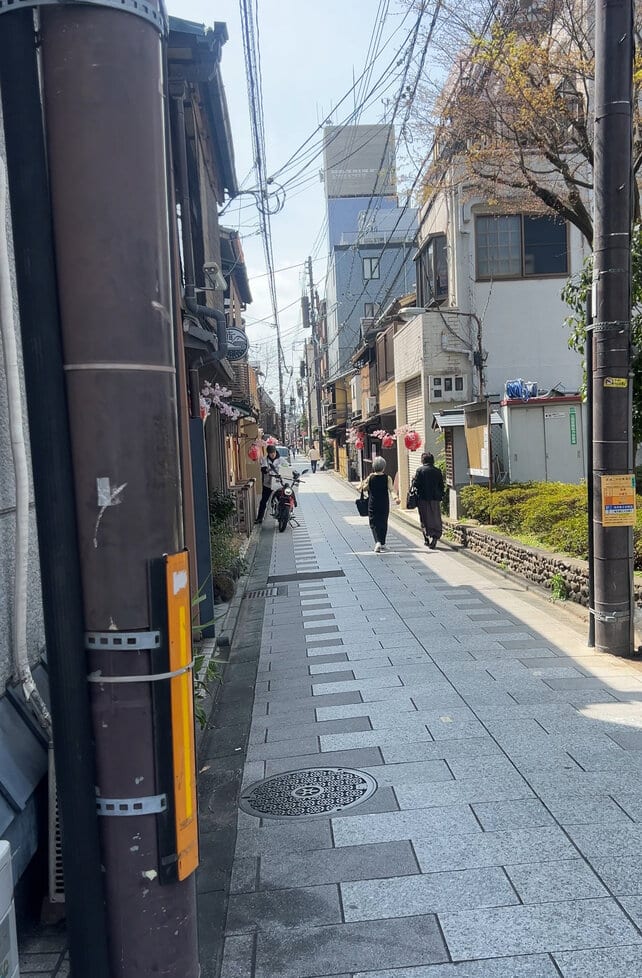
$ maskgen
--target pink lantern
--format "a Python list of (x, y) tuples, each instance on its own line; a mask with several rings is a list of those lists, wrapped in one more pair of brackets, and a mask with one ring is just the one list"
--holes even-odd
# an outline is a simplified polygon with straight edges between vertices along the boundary
[(391, 449), (394, 445), (394, 437), (390, 434), (386, 434), (382, 439), (382, 447), (385, 449)]
[(404, 437), (404, 444), (409, 451), (414, 451), (418, 450), (422, 443), (422, 440), (419, 434), (415, 431), (411, 429)]
[(256, 444), (252, 444), (248, 451), (248, 457), (253, 461), (257, 461), (260, 456), (260, 449)]

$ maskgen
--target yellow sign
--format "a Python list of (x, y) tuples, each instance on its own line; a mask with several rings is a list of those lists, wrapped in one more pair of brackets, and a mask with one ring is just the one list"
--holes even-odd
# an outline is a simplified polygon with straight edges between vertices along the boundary
[(603, 384), (604, 388), (628, 388), (628, 378), (624, 377), (605, 377)]
[(191, 598), (189, 575), (188, 552), (184, 551), (166, 556), (166, 574), (170, 670), (179, 674), (170, 680), (174, 782), (174, 795), (179, 881), (186, 878), (198, 867), (198, 831), (196, 799), (196, 778), (192, 662), (191, 623)]
[(636, 521), (636, 483), (634, 475), (601, 475), (602, 515), (602, 526), (634, 526)]

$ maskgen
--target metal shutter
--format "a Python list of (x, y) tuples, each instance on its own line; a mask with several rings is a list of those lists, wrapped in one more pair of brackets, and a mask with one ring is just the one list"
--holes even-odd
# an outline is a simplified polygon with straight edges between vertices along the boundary
[(421, 465), (421, 455), (425, 449), (423, 443), (425, 441), (424, 416), (421, 375), (405, 383), (405, 395), (406, 423), (419, 433), (422, 439), (422, 445), (416, 452), (407, 452), (409, 482), (413, 477), (417, 468)]

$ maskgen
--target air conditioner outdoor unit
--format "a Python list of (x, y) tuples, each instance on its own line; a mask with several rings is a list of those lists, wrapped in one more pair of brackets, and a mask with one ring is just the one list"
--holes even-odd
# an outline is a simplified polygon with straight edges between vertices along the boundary
[(13, 884), (11, 864), (11, 852), (9, 843), (0, 839), (0, 975), (10, 978), (19, 978), (18, 950), (13, 893)]
[(376, 409), (377, 405), (377, 400), (376, 396), (369, 396), (367, 399), (367, 411), (369, 416), (374, 413)]

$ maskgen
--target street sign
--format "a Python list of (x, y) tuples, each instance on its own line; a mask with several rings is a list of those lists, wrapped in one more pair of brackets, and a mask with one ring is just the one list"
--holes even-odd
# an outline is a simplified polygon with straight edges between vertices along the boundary
[(571, 407), (569, 415), (570, 429), (570, 441), (571, 445), (577, 445), (577, 425), (576, 412), (575, 408)]
[(229, 327), (226, 331), (228, 349), (226, 358), (230, 361), (236, 361), (240, 360), (247, 354), (249, 347), (249, 341), (245, 331), (236, 327)]
[(634, 526), (636, 521), (636, 484), (635, 475), (601, 475), (602, 515), (602, 526)]

